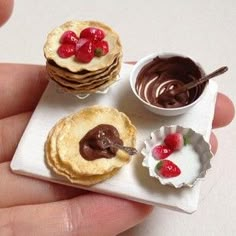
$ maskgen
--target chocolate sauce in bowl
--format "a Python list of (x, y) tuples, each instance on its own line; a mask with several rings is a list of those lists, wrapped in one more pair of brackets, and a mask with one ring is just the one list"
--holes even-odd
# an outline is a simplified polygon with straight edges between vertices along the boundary
[(101, 158), (111, 158), (115, 156), (118, 149), (112, 146), (107, 148), (106, 144), (105, 139), (109, 139), (110, 142), (118, 144), (123, 145), (123, 141), (120, 138), (118, 130), (113, 126), (112, 125), (104, 124), (100, 124), (87, 132), (85, 136), (81, 139), (79, 143), (79, 147), (80, 153), (84, 159), (91, 161), (94, 160)]
[(199, 67), (189, 58), (182, 57), (176, 56), (165, 58), (159, 57), (157, 56), (150, 62), (143, 67), (139, 73), (136, 80), (135, 87), (137, 94), (146, 102), (158, 107), (171, 108), (175, 108), (185, 106), (195, 101), (202, 93), (206, 83), (197, 86), (180, 94), (176, 95), (175, 99), (167, 101), (158, 100), (158, 96), (168, 90), (174, 90), (190, 82), (200, 79), (202, 74)]

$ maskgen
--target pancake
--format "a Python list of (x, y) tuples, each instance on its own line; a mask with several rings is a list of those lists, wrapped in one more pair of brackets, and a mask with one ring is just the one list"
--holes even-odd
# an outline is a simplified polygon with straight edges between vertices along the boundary
[(123, 151), (119, 150), (116, 153), (113, 158), (100, 158), (93, 160), (87, 160), (81, 155), (79, 147), (80, 140), (92, 129), (98, 125), (103, 124), (114, 125), (118, 131), (121, 139), (125, 146), (129, 146), (134, 147), (136, 139), (136, 129), (132, 124), (128, 117), (123, 113), (113, 108), (98, 106), (92, 106), (81, 110), (58, 121), (49, 133), (45, 145), (45, 158), (48, 165), (52, 171), (59, 175), (66, 177), (70, 182), (88, 186), (101, 182), (117, 174), (121, 167), (128, 163), (130, 160), (130, 156)]

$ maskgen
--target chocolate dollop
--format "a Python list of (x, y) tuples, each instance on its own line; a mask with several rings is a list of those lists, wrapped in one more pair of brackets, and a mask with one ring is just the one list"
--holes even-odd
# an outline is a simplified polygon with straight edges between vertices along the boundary
[(118, 149), (112, 146), (107, 147), (107, 141), (108, 139), (110, 143), (116, 143), (122, 145), (123, 145), (123, 141), (120, 138), (118, 130), (113, 126), (112, 125), (104, 124), (100, 124), (87, 132), (85, 136), (81, 139), (79, 143), (79, 147), (80, 153), (84, 159), (91, 161), (91, 160), (95, 160), (101, 158), (111, 158), (115, 156)]
[(158, 99), (158, 95), (162, 94), (168, 90), (175, 90), (190, 82), (199, 80), (203, 74), (200, 69), (190, 58), (178, 56), (168, 57), (159, 57), (157, 56), (150, 62), (145, 65), (138, 74), (135, 86), (138, 95), (146, 102), (158, 107), (173, 108), (185, 106), (195, 101), (202, 93), (206, 83), (201, 84), (189, 90), (185, 91), (180, 94), (176, 95), (175, 99)]

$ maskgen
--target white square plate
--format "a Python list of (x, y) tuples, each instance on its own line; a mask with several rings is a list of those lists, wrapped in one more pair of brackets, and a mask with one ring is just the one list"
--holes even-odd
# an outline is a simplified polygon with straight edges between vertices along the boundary
[(133, 65), (123, 64), (120, 76), (120, 80), (111, 87), (107, 94), (94, 94), (83, 100), (80, 100), (74, 96), (66, 94), (58, 93), (54, 85), (50, 83), (43, 95), (21, 139), (11, 163), (11, 169), (16, 173), (76, 187), (120, 197), (154, 205), (160, 205), (190, 213), (194, 212), (197, 208), (200, 191), (200, 186), (201, 182), (199, 182), (192, 188), (184, 188), (178, 189), (168, 186), (163, 186), (155, 179), (149, 177), (148, 172), (142, 165), (142, 156), (140, 155), (134, 159), (120, 170), (118, 174), (110, 179), (91, 187), (85, 188), (78, 185), (69, 183), (68, 180), (52, 173), (45, 163), (44, 154), (44, 146), (48, 133), (55, 123), (61, 118), (77, 111), (84, 107), (99, 104), (107, 106), (112, 106), (127, 114), (138, 130), (137, 139), (137, 150), (142, 150), (144, 140), (149, 137), (151, 131), (155, 130), (164, 125), (180, 125), (186, 127), (190, 127), (199, 133), (203, 134), (206, 140), (209, 140), (211, 130), (217, 91), (217, 83), (210, 81), (207, 93), (201, 101), (188, 113), (177, 117), (162, 117), (154, 115), (144, 108), (143, 106), (132, 93), (129, 83), (129, 75)]

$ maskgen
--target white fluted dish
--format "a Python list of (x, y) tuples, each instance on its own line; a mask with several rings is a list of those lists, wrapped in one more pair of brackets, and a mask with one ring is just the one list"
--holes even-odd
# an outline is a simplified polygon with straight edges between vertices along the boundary
[[(144, 167), (148, 168), (150, 176), (155, 178), (160, 181), (161, 184), (174, 186), (175, 188), (188, 187), (193, 187), (196, 182), (205, 177), (207, 172), (211, 167), (211, 160), (214, 154), (211, 152), (209, 143), (205, 140), (203, 136), (190, 128), (186, 128), (181, 126), (171, 125), (173, 126), (163, 126), (159, 129), (151, 133), (151, 137), (144, 141), (145, 146), (141, 152), (144, 157), (142, 164)], [(177, 177), (165, 178), (157, 174), (155, 170), (156, 166), (160, 160), (156, 160), (152, 155), (152, 151), (155, 146), (162, 144), (164, 139), (166, 135), (172, 133), (176, 133), (176, 132), (184, 135), (188, 139), (188, 144), (184, 146), (181, 150), (173, 152), (166, 160), (170, 160), (176, 164), (181, 170), (181, 174)]]

